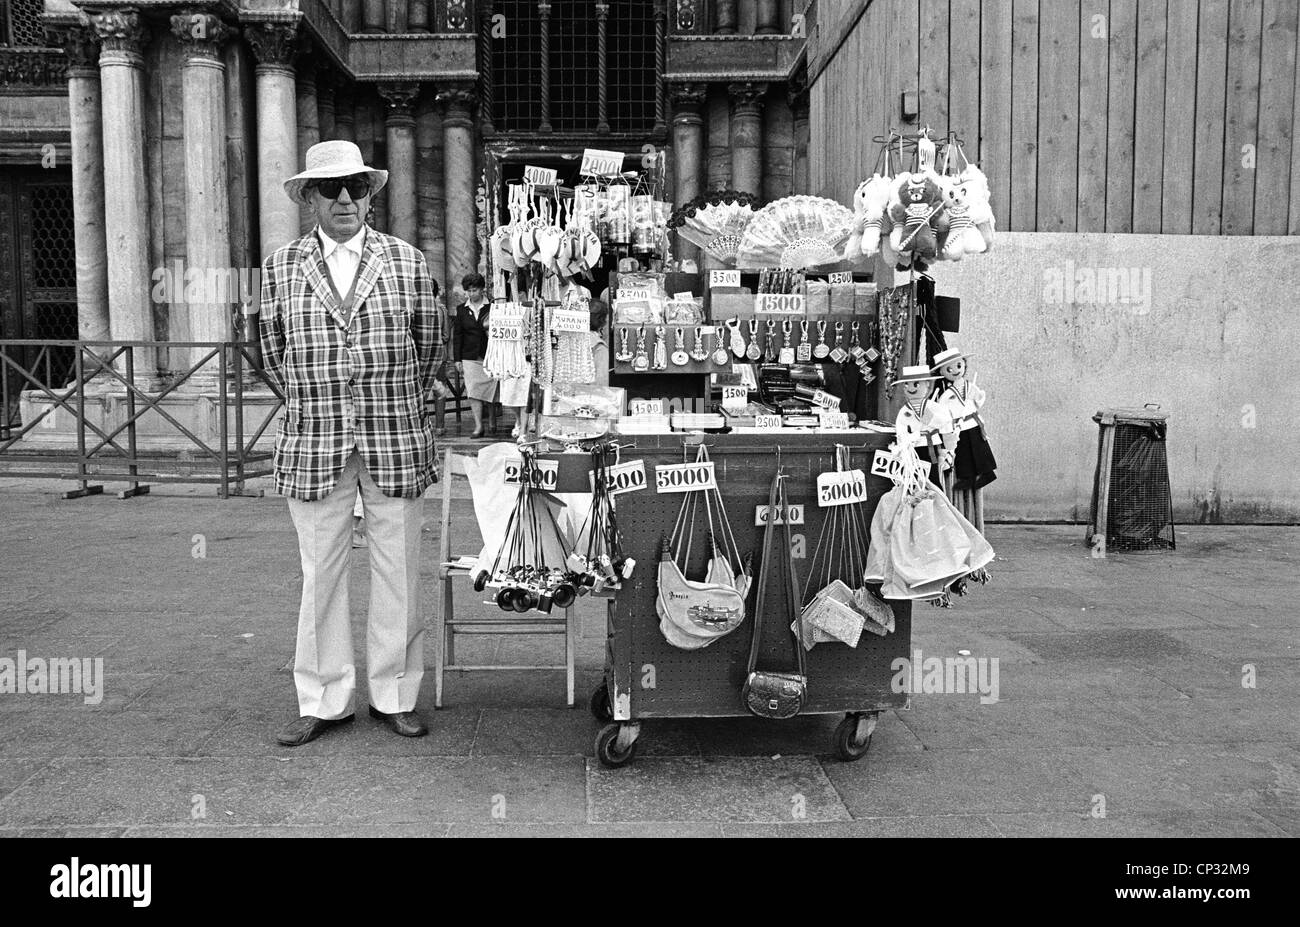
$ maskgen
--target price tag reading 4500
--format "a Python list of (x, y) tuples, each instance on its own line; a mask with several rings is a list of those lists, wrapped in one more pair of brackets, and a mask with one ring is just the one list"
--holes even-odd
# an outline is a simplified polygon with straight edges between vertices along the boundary
[(659, 493), (678, 493), (717, 488), (713, 461), (655, 466), (656, 490)]
[[(558, 482), (559, 461), (540, 460), (535, 462), (535, 468), (532, 474), (532, 484), (548, 491), (554, 491)], [(506, 460), (504, 470), (506, 483), (511, 484), (521, 483), (522, 467), (522, 460)]]
[(817, 497), (819, 507), (829, 507), (852, 504), (866, 501), (867, 497), (866, 476), (863, 470), (852, 470), (848, 471), (828, 472), (819, 475), (817, 479)]

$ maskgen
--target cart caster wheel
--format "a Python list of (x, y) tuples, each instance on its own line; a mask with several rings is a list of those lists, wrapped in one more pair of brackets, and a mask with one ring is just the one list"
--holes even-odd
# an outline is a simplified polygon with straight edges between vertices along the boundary
[(860, 717), (856, 715), (848, 715), (836, 728), (834, 736), (834, 747), (836, 756), (842, 761), (849, 762), (858, 760), (865, 756), (869, 749), (874, 731), (874, 724), (870, 725), (872, 732), (867, 734), (864, 740), (860, 742), (856, 739), (860, 722)]
[(616, 723), (611, 723), (602, 728), (597, 737), (595, 747), (597, 756), (602, 765), (612, 768), (622, 767), (632, 761), (636, 755), (637, 745), (635, 740), (624, 750), (620, 751), (617, 743), (621, 725)]
[(607, 723), (613, 721), (613, 712), (606, 683), (602, 682), (598, 687), (593, 690), (589, 703), (589, 708), (592, 715), (598, 722)]
[(486, 587), (486, 583), (490, 577), (486, 570), (481, 570), (476, 576), (473, 583), (473, 589), (477, 592), (482, 592)]

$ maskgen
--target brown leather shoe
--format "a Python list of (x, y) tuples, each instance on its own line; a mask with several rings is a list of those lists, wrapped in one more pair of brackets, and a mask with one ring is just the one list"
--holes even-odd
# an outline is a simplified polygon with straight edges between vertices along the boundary
[(425, 736), (429, 730), (414, 710), (389, 714), (381, 712), (370, 705), (369, 710), (371, 717), (385, 722), (387, 726), (397, 734), (407, 737), (416, 737)]
[(351, 714), (337, 719), (324, 719), (312, 716), (303, 716), (295, 719), (282, 730), (277, 736), (277, 742), (285, 746), (297, 746), (305, 744), (315, 739), (329, 729), (352, 722), (355, 716)]

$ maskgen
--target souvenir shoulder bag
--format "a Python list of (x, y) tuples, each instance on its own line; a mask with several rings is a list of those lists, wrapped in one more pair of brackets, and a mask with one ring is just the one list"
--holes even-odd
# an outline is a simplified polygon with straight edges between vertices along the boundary
[[(758, 580), (758, 596), (753, 618), (753, 632), (746, 677), (742, 691), (742, 698), (747, 709), (757, 716), (772, 719), (784, 719), (796, 716), (805, 707), (807, 696), (806, 657), (802, 637), (801, 622), (797, 620), (801, 600), (793, 560), (790, 555), (791, 533), (788, 518), (782, 518), (781, 534), (785, 545), (784, 550), (774, 547), (777, 531), (775, 512), (786, 512), (788, 503), (783, 474), (778, 472), (773, 481), (769, 498), (769, 518), (765, 531), (763, 557)], [(783, 628), (793, 624), (798, 667), (796, 673), (759, 670), (757, 666), (766, 611), (767, 578), (772, 568), (781, 570), (786, 588), (786, 612), (777, 623)]]

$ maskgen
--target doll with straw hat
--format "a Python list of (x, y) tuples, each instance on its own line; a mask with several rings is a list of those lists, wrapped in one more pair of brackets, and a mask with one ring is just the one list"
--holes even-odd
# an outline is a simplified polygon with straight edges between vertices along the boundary
[(932, 461), (931, 481), (942, 486), (940, 473), (951, 468), (957, 440), (952, 416), (945, 407), (929, 397), (939, 375), (933, 373), (927, 365), (904, 366), (894, 383), (902, 388), (906, 401), (896, 416), (896, 431), (898, 448), (915, 447), (920, 458)]
[(981, 413), (986, 397), (985, 391), (977, 385), (974, 378), (968, 378), (968, 360), (972, 355), (954, 348), (935, 354), (932, 372), (941, 379), (933, 397), (951, 416), (958, 431), (959, 437), (955, 452), (954, 471), (954, 488), (960, 490), (977, 489), (995, 480), (997, 464), (988, 442)]

